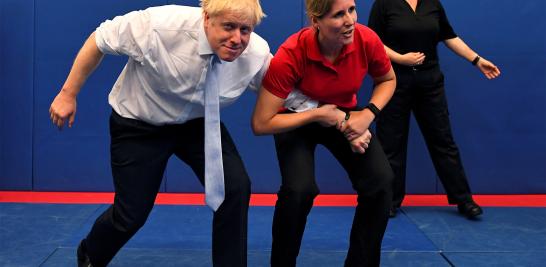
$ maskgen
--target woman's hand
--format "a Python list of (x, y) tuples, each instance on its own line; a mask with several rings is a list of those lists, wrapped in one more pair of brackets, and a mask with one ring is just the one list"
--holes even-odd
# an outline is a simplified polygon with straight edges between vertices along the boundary
[(412, 52), (401, 55), (400, 56), (396, 62), (402, 65), (409, 66), (414, 66), (419, 65), (423, 63), (426, 57), (424, 53), (420, 52)]
[[(458, 55), (462, 57), (471, 62), (476, 59), (477, 53), (470, 48), (460, 37), (456, 37), (454, 38), (445, 40), (444, 42), (448, 48), (449, 48), (453, 51)], [(500, 75), (500, 70), (492, 63), (484, 58), (479, 58), (479, 56), (476, 65), (483, 74), (489, 79), (494, 79)]]
[(374, 118), (374, 114), (368, 109), (364, 109), (361, 111), (352, 111), (349, 120), (345, 121), (342, 126), (339, 130), (343, 133), (348, 140), (351, 141), (363, 135), (368, 129)]
[(496, 66), (491, 62), (483, 58), (480, 58), (476, 65), (479, 69), (487, 78), (488, 79), (493, 79), (499, 76), (500, 75), (500, 71), (497, 66)]
[(351, 149), (354, 153), (357, 153), (364, 154), (370, 143), (372, 136), (371, 132), (369, 130), (365, 130), (367, 131), (362, 135), (350, 141)]

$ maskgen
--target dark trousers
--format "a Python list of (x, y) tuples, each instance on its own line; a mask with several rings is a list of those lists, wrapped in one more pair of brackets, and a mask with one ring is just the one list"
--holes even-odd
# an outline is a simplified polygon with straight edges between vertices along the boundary
[[(144, 224), (154, 204), (168, 160), (173, 154), (190, 166), (202, 184), (204, 183), (204, 119), (195, 119), (179, 125), (155, 126), (136, 120), (124, 118), (113, 112), (110, 118), (111, 150), (111, 163), (115, 189), (114, 204), (101, 215), (97, 219), (85, 241), (87, 252), (94, 266), (106, 266), (121, 248)], [(213, 221), (212, 253), (214, 266), (246, 266), (247, 240), (247, 216), (250, 194), (250, 181), (237, 150), (225, 126), (221, 124), (223, 162), (225, 175), (225, 201), (214, 214)]]
[(405, 184), (408, 137), (411, 111), (413, 112), (422, 133), (437, 173), (447, 193), (449, 204), (464, 203), (472, 199), (470, 190), (461, 160), (458, 148), (453, 138), (450, 124), (448, 108), (444, 86), (444, 77), (438, 66), (420, 70), (401, 67), (395, 68), (397, 79), (397, 87), (393, 97), (381, 113), (376, 124), (377, 135), (389, 160), (395, 175), (393, 186), (393, 207), (400, 207), (405, 195)]
[(282, 184), (278, 193), (273, 222), (273, 239), (271, 261), (271, 265), (286, 267), (295, 266), (308, 215), (312, 207), (314, 198), (320, 193), (315, 178), (314, 152), (318, 143), (325, 146), (341, 164), (347, 172), (352, 184), (358, 195), (358, 202), (355, 213), (350, 236), (350, 245), (345, 266), (379, 266), (380, 258), (381, 244), (388, 220), (388, 214), (391, 198), (391, 182), (393, 175), (391, 169), (379, 143), (374, 136), (365, 154), (358, 154), (351, 151), (349, 143), (340, 132), (333, 127), (326, 128), (313, 123), (291, 131), (274, 135), (276, 147), (282, 178)]

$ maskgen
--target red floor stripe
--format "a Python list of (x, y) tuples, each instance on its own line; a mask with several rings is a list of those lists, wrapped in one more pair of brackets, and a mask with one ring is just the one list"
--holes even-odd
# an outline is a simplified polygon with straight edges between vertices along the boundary
[[(113, 202), (113, 193), (68, 192), (43, 192), (21, 191), (0, 191), (0, 202), (9, 203), (46, 203), (69, 204), (109, 204)], [(546, 194), (538, 195), (474, 195), (476, 202), (483, 206), (516, 207), (546, 207)], [(176, 193), (159, 193), (155, 204), (176, 205), (204, 205), (204, 194)], [(405, 206), (444, 206), (448, 205), (447, 200), (445, 195), (408, 195), (403, 204)], [(324, 194), (319, 196), (315, 199), (314, 206), (356, 206), (356, 195), (328, 195)], [(276, 194), (253, 194), (251, 198), (251, 206), (275, 206)]]

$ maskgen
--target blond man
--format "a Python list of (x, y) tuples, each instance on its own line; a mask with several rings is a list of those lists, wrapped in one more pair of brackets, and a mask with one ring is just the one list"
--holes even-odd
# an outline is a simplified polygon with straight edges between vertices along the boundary
[(271, 57), (267, 43), (252, 31), (264, 16), (258, 0), (201, 0), (201, 8), (174, 5), (155, 7), (129, 13), (104, 22), (92, 33), (79, 52), (66, 81), (50, 106), (50, 118), (57, 127), (73, 127), (76, 110), (76, 97), (88, 77), (99, 64), (105, 54), (128, 55), (128, 62), (113, 86), (109, 96), (112, 113), (110, 118), (111, 160), (115, 197), (113, 205), (98, 217), (90, 232), (80, 243), (77, 253), (79, 266), (106, 266), (123, 246), (145, 223), (154, 203), (168, 159), (174, 155), (190, 166), (205, 187), (207, 204), (214, 210), (212, 246), (213, 266), (246, 266), (247, 241), (247, 214), (250, 195), (250, 180), (228, 131), (219, 119), (219, 108), (232, 103), (248, 88), (258, 88)]

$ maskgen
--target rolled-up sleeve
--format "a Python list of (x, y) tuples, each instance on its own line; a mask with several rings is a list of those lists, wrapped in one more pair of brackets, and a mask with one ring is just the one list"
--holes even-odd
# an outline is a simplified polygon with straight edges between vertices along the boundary
[(105, 21), (96, 29), (95, 33), (96, 43), (101, 52), (106, 54), (121, 55), (126, 55), (137, 61), (142, 61), (149, 48), (151, 28), (151, 24), (149, 12), (145, 11), (134, 11), (122, 16), (115, 17), (114, 19)]

